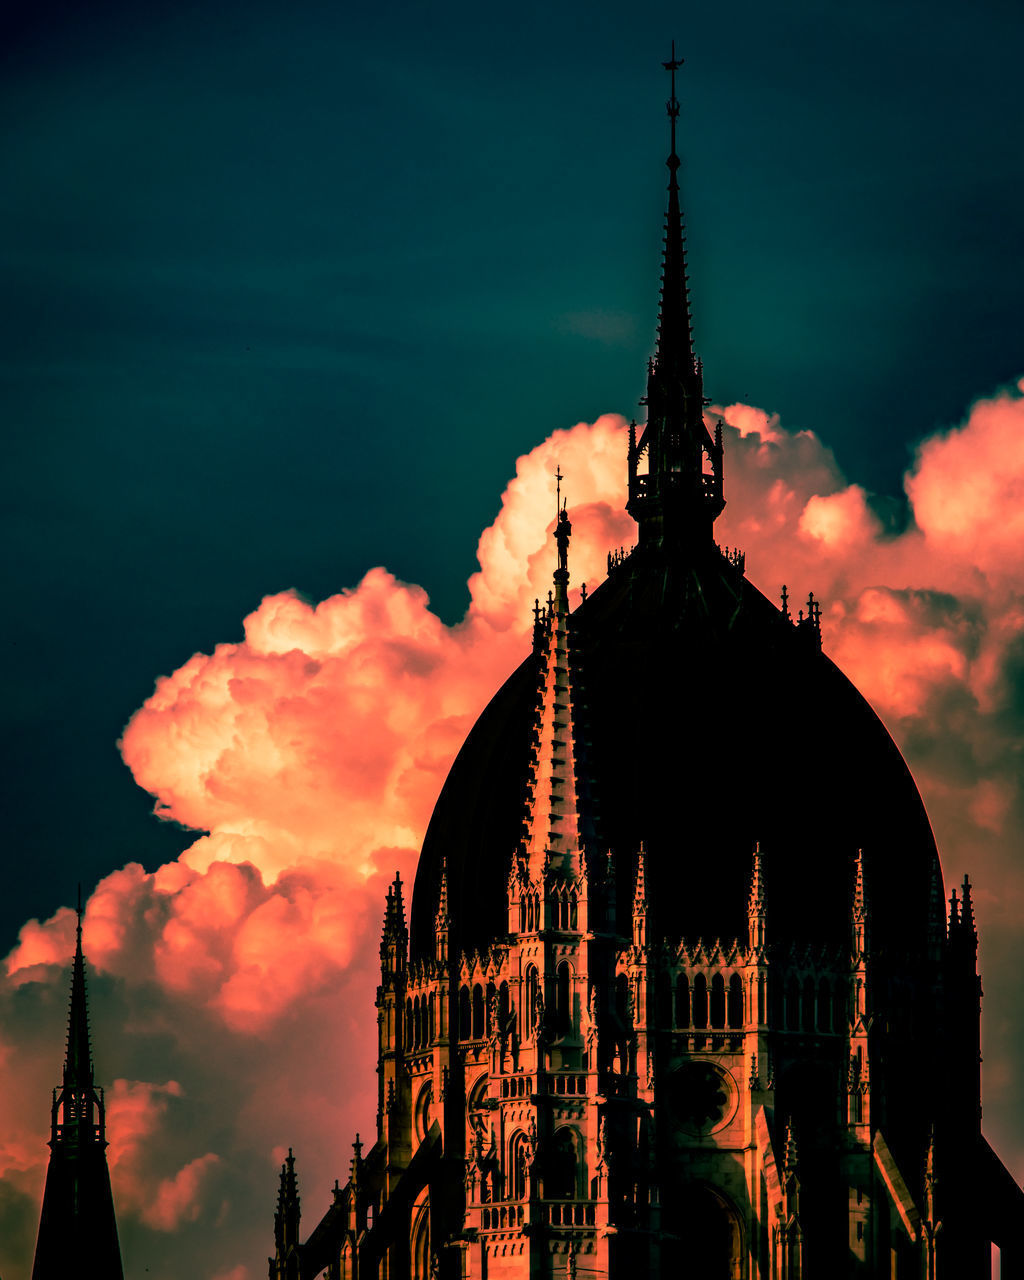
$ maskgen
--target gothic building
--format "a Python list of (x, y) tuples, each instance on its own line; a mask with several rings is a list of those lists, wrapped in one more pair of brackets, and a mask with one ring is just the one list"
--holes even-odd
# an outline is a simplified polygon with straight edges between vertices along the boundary
[(103, 1090), (95, 1085), (89, 1033), (81, 913), (79, 908), (75, 957), (73, 963), (67, 1045), (62, 1087), (53, 1090), (49, 1160), (31, 1280), (57, 1280), (64, 1277), (87, 1276), (96, 1280), (124, 1280), (109, 1174), (106, 1159), (105, 1114)]
[(572, 611), (568, 601), (571, 525), (566, 505), (557, 510), (552, 593), (536, 614), (533, 649), (484, 710), (452, 767), (426, 834), (406, 926), (405, 891), (397, 877), (386, 898), (377, 1007), (379, 1046), (377, 1140), (354, 1144), (349, 1176), (325, 1216), (303, 1241), (293, 1155), (282, 1170), (270, 1280), (687, 1276), (700, 1280), (829, 1280), (837, 1276), (972, 1280), (990, 1275), (990, 1241), (1002, 1246), (1002, 1277), (1024, 1276), (1024, 1196), (981, 1135), (978, 942), (968, 882), (946, 898), (934, 839), (913, 778), (879, 718), (821, 650), (819, 608), (812, 597), (794, 620), (784, 591), (780, 610), (746, 580), (742, 555), (717, 546), (713, 526), (724, 505), (722, 432), (706, 425), (701, 363), (694, 355), (679, 187), (673, 54), (668, 199), (657, 347), (647, 373), (647, 425), (629, 432), (627, 508), (638, 526), (636, 547), (610, 556), (607, 579)]

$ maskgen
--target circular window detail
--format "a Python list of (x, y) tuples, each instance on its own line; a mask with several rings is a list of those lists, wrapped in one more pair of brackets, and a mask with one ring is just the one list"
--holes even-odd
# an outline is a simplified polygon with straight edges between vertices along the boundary
[(680, 1066), (669, 1078), (669, 1104), (677, 1124), (691, 1136), (704, 1136), (722, 1128), (732, 1120), (738, 1105), (738, 1091), (729, 1073), (709, 1062), (691, 1062)]

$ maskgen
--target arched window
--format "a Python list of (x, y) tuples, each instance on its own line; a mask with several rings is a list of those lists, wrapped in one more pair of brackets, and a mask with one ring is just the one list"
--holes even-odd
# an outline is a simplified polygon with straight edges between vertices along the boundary
[(724, 976), (720, 973), (715, 973), (712, 979), (710, 1005), (710, 1018), (711, 1026), (715, 1028), (724, 1028), (726, 1021), (725, 994)]
[(502, 982), (498, 991), (499, 1031), (502, 1034), (507, 1034), (510, 1015), (510, 997), (509, 988), (507, 982)]
[(800, 989), (798, 980), (792, 976), (786, 986), (786, 1020), (785, 1024), (788, 1031), (799, 1031), (800, 1007)]
[(576, 891), (572, 889), (569, 895), (569, 916), (568, 927), (573, 930), (577, 929), (578, 925), (578, 903)]
[(432, 1043), (437, 1039), (435, 994), (431, 992), (429, 998), (429, 1020), (428, 1030), (430, 1043)]
[(407, 1050), (413, 1048), (414, 1034), (413, 1009), (413, 1003), (411, 998), (407, 998), (405, 1007), (406, 1011), (405, 1017), (404, 1040), (404, 1045)]
[(661, 1255), (661, 1275), (691, 1275), (706, 1280), (718, 1280), (745, 1275), (743, 1239), (740, 1216), (723, 1195), (707, 1186), (688, 1185), (685, 1192), (668, 1211), (674, 1226), (675, 1239), (667, 1240)]
[(677, 979), (675, 996), (676, 1000), (675, 1025), (684, 1029), (690, 1027), (690, 985), (686, 974), (680, 974)]
[(731, 1029), (741, 1029), (744, 1023), (743, 1004), (743, 983), (739, 974), (734, 973), (730, 978), (728, 996), (728, 1024)]
[(822, 978), (819, 983), (817, 997), (817, 1025), (819, 1031), (828, 1032), (832, 1030), (831, 1009), (832, 1003), (830, 986), (827, 978)]
[(472, 993), (472, 1038), (477, 1039), (483, 1038), (485, 1025), (484, 996), (483, 989), (480, 984), (475, 984)]
[(511, 1190), (513, 1200), (522, 1200), (526, 1198), (528, 1185), (528, 1150), (526, 1136), (520, 1130), (512, 1136), (509, 1146), (509, 1171), (508, 1184)]
[(423, 1016), (424, 1010), (423, 1005), (419, 996), (414, 999), (414, 1010), (413, 1014), (414, 1026), (414, 1048), (421, 1048), (424, 1042), (423, 1029)]
[(758, 978), (757, 1000), (758, 1022), (763, 1025), (766, 1021), (767, 1007), (766, 984), (766, 976), (762, 973)]
[(430, 1280), (431, 1272), (431, 1259), (429, 1225), (430, 1214), (428, 1205), (422, 1204), (415, 1215), (412, 1236), (412, 1272), (413, 1280)]
[(694, 978), (692, 990), (692, 1016), (694, 1028), (705, 1029), (708, 1025), (708, 995), (706, 978), (703, 974), (699, 974)]
[(556, 1024), (559, 1032), (562, 1036), (569, 1034), (572, 1028), (571, 985), (571, 969), (568, 962), (561, 962), (556, 972)]
[(815, 985), (813, 980), (809, 977), (805, 979), (803, 990), (802, 1013), (802, 1022), (804, 1031), (813, 1031), (815, 1027)]
[(468, 986), (461, 985), (459, 995), (459, 1040), (468, 1040), (471, 1036), (471, 998)]
[(485, 1032), (489, 1036), (493, 1033), (494, 1029), (493, 1024), (495, 988), (493, 981), (489, 981), (486, 990), (485, 1021)]
[(519, 929), (522, 934), (528, 931), (527, 916), (527, 901), (525, 895), (520, 897), (519, 906), (519, 914), (520, 920)]
[(544, 1192), (545, 1199), (570, 1200), (575, 1198), (577, 1191), (577, 1160), (578, 1140), (572, 1127), (564, 1126), (557, 1130), (553, 1138), (545, 1175)]
[(523, 1026), (525, 1031), (532, 1030), (536, 1023), (538, 983), (538, 974), (536, 968), (531, 965), (527, 970), (526, 979), (526, 1006), (523, 1016)]

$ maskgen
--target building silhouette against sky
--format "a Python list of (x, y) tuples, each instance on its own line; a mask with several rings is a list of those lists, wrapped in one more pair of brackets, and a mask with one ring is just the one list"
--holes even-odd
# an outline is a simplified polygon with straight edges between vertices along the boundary
[(51, 1118), (50, 1154), (31, 1280), (59, 1280), (63, 1277), (80, 1276), (96, 1280), (124, 1280), (106, 1153), (104, 1090), (95, 1084), (89, 1030), (84, 957), (82, 947), (82, 914), (79, 906), (72, 979), (66, 1055), (61, 1088), (53, 1090)]
[(636, 547), (610, 555), (607, 580), (570, 611), (571, 521), (558, 476), (551, 593), (536, 612), (533, 650), (485, 708), (451, 769), (427, 830), (407, 920), (404, 887), (397, 878), (387, 894), (377, 1006), (379, 1096), (375, 1141), (354, 1143), (349, 1175), (323, 1219), (303, 1238), (293, 1153), (281, 1172), (270, 1280), (460, 1277), (696, 1277), (700, 1280), (827, 1280), (835, 1276), (965, 1280), (989, 1275), (990, 1241), (1001, 1245), (1003, 1277), (1024, 1275), (1024, 1196), (981, 1135), (978, 942), (969, 883), (946, 895), (930, 822), (903, 758), (876, 714), (822, 651), (819, 604), (772, 604), (745, 579), (743, 554), (717, 546), (713, 527), (726, 502), (721, 431), (706, 420), (701, 364), (694, 351), (678, 176), (676, 58), (672, 53), (668, 203), (657, 346), (648, 370), (645, 425), (630, 427), (627, 508), (638, 524)]

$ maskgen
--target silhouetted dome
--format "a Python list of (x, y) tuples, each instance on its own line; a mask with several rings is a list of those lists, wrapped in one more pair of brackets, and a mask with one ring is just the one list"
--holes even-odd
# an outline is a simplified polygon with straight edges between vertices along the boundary
[[(847, 948), (855, 852), (862, 848), (875, 949), (921, 954), (924, 947), (931, 877), (939, 871), (934, 839), (917, 789), (901, 754), (868, 703), (819, 648), (812, 626), (795, 627), (711, 545), (706, 553), (670, 556), (640, 547), (572, 615), (578, 776), (583, 809), (595, 817), (587, 854), (592, 858), (610, 848), (616, 856), (619, 931), (628, 933), (636, 850), (645, 843), (654, 935), (688, 940), (745, 937), (747, 895), (754, 841), (763, 849), (769, 930), (773, 941), (830, 943)], [(505, 894), (513, 854), (521, 842), (537, 685), (537, 660), (532, 654), (509, 678), (482, 713), (450, 770), (428, 828), (416, 877), (411, 923), (413, 955), (431, 950), (441, 859), (446, 858), (454, 943), (462, 950), (483, 949), (506, 933)]]

